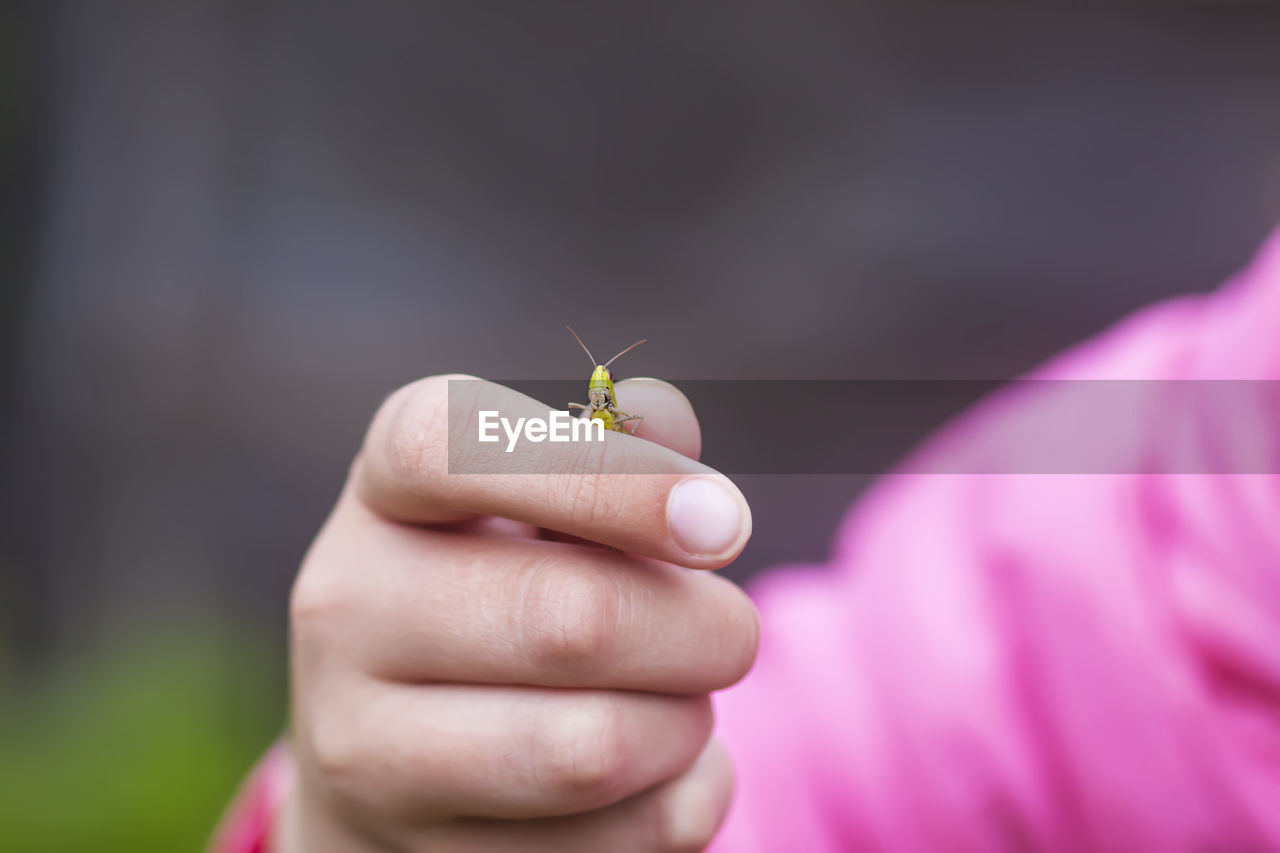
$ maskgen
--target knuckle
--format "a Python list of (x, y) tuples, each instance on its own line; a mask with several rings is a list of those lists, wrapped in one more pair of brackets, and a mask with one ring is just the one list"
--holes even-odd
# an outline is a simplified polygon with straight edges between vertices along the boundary
[(544, 738), (539, 747), (539, 778), (544, 788), (558, 798), (584, 799), (600, 805), (607, 803), (622, 787), (629, 762), (620, 711), (615, 703), (602, 696), (580, 701), (571, 711), (562, 711), (550, 725), (543, 726)]
[(320, 713), (314, 708), (305, 724), (304, 738), (310, 771), (314, 772), (323, 787), (342, 802), (359, 803), (368, 787), (367, 771), (370, 766), (370, 750), (361, 733), (362, 728), (342, 714), (334, 714), (331, 709)]
[(610, 491), (604, 478), (597, 474), (585, 473), (568, 479), (569, 486), (568, 505), (570, 516), (581, 524), (592, 527), (608, 524), (614, 520), (617, 511)]
[[(609, 449), (610, 445), (606, 442), (592, 442), (580, 442), (575, 446), (566, 466), (566, 473), (579, 478), (591, 477), (607, 469), (609, 458)], [(583, 420), (590, 420), (584, 416)]]
[(432, 470), (433, 462), (445, 456), (448, 433), (448, 377), (434, 376), (407, 385), (392, 394), (374, 420), (382, 429), (375, 428), (372, 434), (380, 439), (372, 456), (394, 483), (417, 483)]
[(530, 573), (522, 608), (526, 645), (536, 664), (556, 672), (580, 675), (597, 670), (608, 657), (615, 643), (622, 610), (622, 593), (617, 582), (603, 573), (589, 574), (567, 570), (564, 565), (547, 561), (539, 564)]
[(319, 774), (331, 787), (344, 788), (346, 781), (351, 779), (363, 764), (362, 750), (357, 743), (350, 726), (326, 722), (322, 720), (313, 723), (309, 733), (311, 757)]
[(336, 582), (324, 574), (304, 567), (295, 581), (290, 594), (289, 605), (290, 627), (296, 637), (305, 641), (324, 636), (332, 631), (335, 623), (342, 621), (348, 608), (348, 598), (341, 593)]
[(309, 701), (294, 713), (294, 743), (297, 748), (299, 772), (312, 781), (335, 815), (346, 821), (399, 824), (410, 815), (422, 815), (422, 800), (414, 794), (416, 775), (404, 765), (418, 761), (421, 747), (397, 719), (380, 714), (377, 701), (359, 685), (344, 679), (328, 679), (325, 683), (313, 684)]

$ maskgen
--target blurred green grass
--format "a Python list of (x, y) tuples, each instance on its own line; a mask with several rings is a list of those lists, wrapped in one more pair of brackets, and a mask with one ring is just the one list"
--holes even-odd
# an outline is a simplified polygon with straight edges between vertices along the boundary
[(0, 684), (0, 849), (9, 853), (74, 853), (96, 851), (141, 853), (203, 850), (218, 819), (249, 767), (283, 728), (286, 691), (282, 644), (270, 638), (253, 638), (232, 629), (184, 626), (153, 630), (116, 643), (70, 671), (60, 672), (36, 685)]

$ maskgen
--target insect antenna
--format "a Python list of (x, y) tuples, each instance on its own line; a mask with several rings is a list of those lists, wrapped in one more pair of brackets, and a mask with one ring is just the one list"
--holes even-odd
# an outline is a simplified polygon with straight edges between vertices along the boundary
[(618, 353), (603, 365), (607, 369), (610, 364), (619, 357), (643, 343), (647, 342), (647, 339), (641, 339)]
[(589, 357), (593, 366), (597, 365), (598, 363), (591, 354), (589, 350), (576, 333), (570, 326), (566, 325), (566, 327), (571, 333)]

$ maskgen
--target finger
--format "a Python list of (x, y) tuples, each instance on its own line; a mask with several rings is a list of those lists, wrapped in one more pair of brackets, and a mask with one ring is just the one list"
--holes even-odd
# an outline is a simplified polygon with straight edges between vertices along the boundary
[(754, 605), (738, 586), (714, 574), (689, 572), (672, 565), (614, 551), (558, 543), (457, 534), (390, 524), (353, 505), (343, 522), (327, 530), (325, 547), (307, 567), (294, 592), (294, 621), (304, 633), (312, 623), (324, 628), (304, 641), (350, 659), (355, 667), (384, 680), (407, 682), (439, 681), (626, 689), (693, 694), (725, 688), (744, 677), (754, 660), (760, 630)]
[(727, 754), (718, 741), (711, 740), (693, 767), (676, 779), (607, 808), (573, 816), (519, 821), (471, 820), (453, 821), (424, 834), (421, 850), (442, 851), (518, 850), (536, 853), (568, 853), (605, 851), (662, 853), (703, 850), (711, 842), (726, 816), (733, 792), (733, 771)]
[(498, 411), (511, 418), (548, 416), (545, 406), (508, 388), (477, 380), (465, 382), (450, 398), (448, 377), (433, 377), (408, 386), (393, 397), (374, 420), (356, 468), (356, 492), (369, 507), (391, 519), (412, 523), (438, 523), (478, 515), (497, 515), (693, 568), (719, 568), (735, 559), (750, 535), (750, 511), (739, 490), (726, 477), (668, 448), (627, 435), (607, 431), (603, 441), (528, 444), (516, 470), (549, 474), (509, 473), (502, 446), (476, 443), (480, 411)]
[(526, 818), (568, 815), (606, 807), (677, 776), (692, 765), (710, 737), (713, 720), (709, 697), (668, 697), (659, 694), (454, 685), (410, 686), (364, 682), (307, 707), (313, 718), (294, 721), (331, 796), (369, 817), (424, 825), (453, 817)]
[[(633, 434), (671, 449), (695, 461), (700, 457), (701, 433), (697, 418), (687, 397), (673, 385), (662, 380), (647, 378), (630, 378), (616, 383), (615, 388), (620, 406), (630, 413), (644, 415)], [(581, 544), (598, 544), (585, 539), (545, 528), (538, 530), (537, 536), (546, 540)], [(624, 428), (630, 430), (630, 426), (624, 423)]]

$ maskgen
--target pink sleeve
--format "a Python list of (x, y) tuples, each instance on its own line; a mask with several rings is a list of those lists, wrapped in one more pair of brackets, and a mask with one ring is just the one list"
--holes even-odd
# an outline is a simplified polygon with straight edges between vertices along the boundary
[[(762, 640), (756, 668), (740, 685), (717, 696), (718, 730), (737, 766), (739, 791), (714, 851), (1078, 849), (1159, 850), (1280, 848), (1280, 477), (1268, 474), (937, 474), (947, 454), (979, 454), (995, 460), (1012, 451), (1000, 441), (1001, 426), (1036, 404), (1033, 390), (1014, 388), (956, 422), (860, 501), (845, 521), (828, 565), (780, 570), (765, 576), (751, 589), (761, 612)], [(1248, 271), (1211, 296), (1179, 299), (1147, 310), (1049, 365), (1038, 377), (1066, 379), (1280, 379), (1280, 237), (1278, 233)], [(1208, 454), (1233, 452), (1218, 432), (1236, 425), (1210, 419), (1188, 437), (1165, 428), (1168, 401), (1156, 393), (1138, 417), (1133, 451), (1158, 464), (1174, 446)], [(1279, 471), (1280, 410), (1269, 408), (1266, 434), (1253, 436), (1269, 471)]]
[(294, 781), (294, 769), (287, 747), (281, 742), (272, 747), (263, 757), (247, 778), (216, 831), (208, 849), (209, 853), (271, 853), (271, 829), (277, 812)]

